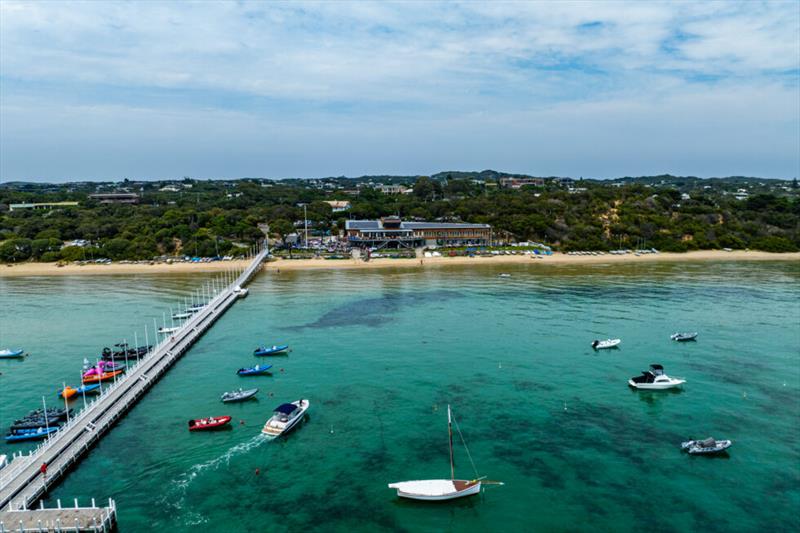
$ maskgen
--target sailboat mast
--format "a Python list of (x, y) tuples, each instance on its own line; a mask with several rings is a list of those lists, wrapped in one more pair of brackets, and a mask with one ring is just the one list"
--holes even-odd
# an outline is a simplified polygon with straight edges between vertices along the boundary
[(454, 479), (454, 471), (453, 448), (452, 420), (450, 406), (448, 403), (448, 423), (449, 445), (450, 460), (451, 472), (451, 479)]

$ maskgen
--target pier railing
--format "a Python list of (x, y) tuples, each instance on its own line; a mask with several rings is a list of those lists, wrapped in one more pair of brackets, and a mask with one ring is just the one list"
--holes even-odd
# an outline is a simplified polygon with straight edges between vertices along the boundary
[[(70, 441), (54, 456), (49, 457), (51, 463), (73, 443), (83, 436), (83, 432), (76, 433), (71, 430), (77, 427), (92, 431), (96, 429), (93, 422), (99, 422), (106, 414), (105, 408), (119, 399), (111, 399), (118, 391), (120, 398), (129, 386), (134, 386), (137, 380), (151, 378), (138, 371), (144, 364), (157, 369), (159, 360), (163, 359), (168, 363), (187, 350), (198, 335), (198, 327), (203, 331), (212, 325), (207, 321), (213, 318), (219, 307), (229, 299), (238, 297), (237, 289), (246, 285), (259, 270), (263, 261), (268, 255), (268, 248), (264, 247), (253, 256), (253, 261), (231, 283), (211, 297), (204, 306), (202, 311), (193, 315), (180, 325), (178, 330), (164, 337), (145, 355), (137, 359), (126, 371), (123, 375), (106, 387), (101, 384), (101, 394), (96, 396), (75, 416), (27, 453), (13, 454), (10, 463), (0, 471), (0, 492), (22, 475), (28, 469), (42, 461), (43, 456), (58, 446), (66, 439)], [(57, 478), (73, 461), (65, 461), (56, 472), (48, 471), (48, 477)], [(116, 417), (106, 420), (102, 429), (114, 423)], [(29, 474), (31, 481), (37, 477), (38, 469)], [(172, 350), (177, 348), (180, 353), (175, 355)], [(165, 369), (158, 369), (159, 377)], [(122, 408), (127, 408), (134, 399)], [(23, 505), (27, 505), (28, 501), (23, 501)]]

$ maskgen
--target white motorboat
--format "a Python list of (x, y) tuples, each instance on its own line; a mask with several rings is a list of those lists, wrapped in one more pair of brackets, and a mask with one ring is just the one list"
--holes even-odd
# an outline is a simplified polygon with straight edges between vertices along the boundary
[(294, 402), (281, 404), (274, 410), (273, 415), (266, 423), (262, 429), (262, 433), (269, 436), (276, 437), (287, 434), (303, 419), (310, 405), (309, 400), (302, 399)]
[[(391, 483), (387, 486), (396, 490), (398, 496), (411, 499), (427, 501), (434, 501), (449, 500), (479, 493), (484, 482), (482, 477), (478, 477), (476, 471), (476, 479), (471, 480), (455, 479), (454, 475), (452, 417), (450, 406), (448, 404), (448, 423), (450, 458), (451, 479), (416, 480)], [(499, 482), (487, 482), (495, 484), (503, 484)], [(466, 446), (461, 435), (462, 443)]]
[(158, 328), (158, 333), (163, 334), (170, 334), (178, 331), (181, 328), (176, 326), (177, 327), (162, 327)]
[(681, 446), (682, 450), (686, 451), (690, 454), (695, 455), (709, 455), (723, 452), (732, 445), (732, 441), (728, 440), (717, 440), (711, 437), (703, 440), (692, 440), (682, 443)]
[(687, 381), (680, 378), (672, 378), (666, 375), (662, 365), (658, 364), (651, 364), (649, 370), (642, 372), (642, 375), (631, 378), (628, 382), (630, 386), (638, 389), (653, 390), (663, 390), (678, 387)]
[(0, 454), (0, 469), (1, 469), (8, 465), (8, 459), (7, 455), (3, 454)]
[(697, 336), (698, 336), (698, 332), (685, 332), (681, 333), (679, 332), (671, 335), (670, 338), (675, 341), (681, 342), (692, 341), (696, 340)]
[(608, 339), (604, 340), (594, 340), (591, 345), (593, 349), (597, 350), (604, 349), (608, 349), (617, 347), (621, 343), (621, 339)]
[(249, 291), (249, 290), (240, 286), (236, 286), (233, 291), (237, 296), (239, 298), (244, 298), (248, 295)]
[(172, 319), (176, 319), (177, 320), (190, 318), (192, 315), (192, 313), (187, 312), (184, 312), (180, 313), (176, 313), (172, 315)]

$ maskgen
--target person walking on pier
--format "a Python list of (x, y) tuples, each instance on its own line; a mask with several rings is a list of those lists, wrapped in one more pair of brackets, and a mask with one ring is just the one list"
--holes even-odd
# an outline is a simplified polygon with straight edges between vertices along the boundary
[(40, 470), (41, 474), (44, 476), (45, 479), (47, 476), (47, 463), (45, 462), (43, 462), (40, 468)]

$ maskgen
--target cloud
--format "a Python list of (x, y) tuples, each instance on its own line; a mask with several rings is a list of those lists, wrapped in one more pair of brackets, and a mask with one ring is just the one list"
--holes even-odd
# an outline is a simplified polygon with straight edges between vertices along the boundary
[[(796, 103), (800, 87), (800, 15), (795, 2), (735, 3), (481, 3), (299, 2), (284, 4), (253, 2), (2, 2), (0, 13), (0, 177), (131, 174), (202, 174), (209, 166), (226, 175), (294, 175), (397, 171), (404, 173), (429, 172), (446, 163), (450, 169), (476, 164), (540, 173), (542, 159), (511, 135), (537, 139), (549, 147), (547, 169), (565, 175), (577, 167), (572, 159), (586, 157), (586, 175), (594, 163), (605, 172), (647, 173), (655, 168), (648, 159), (611, 149), (601, 158), (586, 131), (606, 130), (609, 142), (643, 144), (629, 133), (650, 128), (659, 136), (665, 167), (686, 144), (709, 151), (692, 159), (696, 174), (713, 174), (729, 166), (719, 139), (732, 141), (733, 131), (760, 133), (736, 145), (735, 160), (750, 168), (787, 178), (799, 174), (800, 154), (786, 145), (799, 140), (800, 116)], [(319, 150), (317, 161), (260, 157), (257, 147), (268, 144), (287, 154), (304, 154), (312, 142), (328, 142), (339, 151)], [(41, 137), (71, 146), (53, 162), (26, 155)], [(114, 147), (115, 161), (131, 161), (124, 167), (110, 158), (87, 157), (91, 145), (123, 133), (126, 147)], [(181, 156), (175, 162), (160, 154), (149, 166), (138, 153), (162, 153), (165, 145)], [(537, 122), (550, 131), (563, 131), (555, 147), (532, 124)], [(420, 156), (405, 150), (403, 162), (394, 155), (402, 145), (418, 147)], [(203, 148), (203, 168), (191, 155)], [(358, 146), (370, 146), (375, 153), (366, 158)], [(241, 160), (230, 161), (229, 153), (239, 153)], [(658, 134), (670, 130), (677, 139)]]

